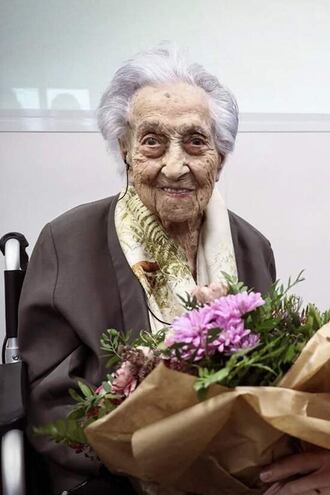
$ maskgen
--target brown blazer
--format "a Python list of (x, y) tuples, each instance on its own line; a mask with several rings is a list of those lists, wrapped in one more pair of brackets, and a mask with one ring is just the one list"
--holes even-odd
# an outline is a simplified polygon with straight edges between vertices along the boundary
[[(148, 313), (143, 290), (130, 268), (123, 254), (116, 233), (114, 222), (114, 212), (117, 196), (79, 206), (58, 217), (44, 227), (35, 246), (28, 268), (21, 296), (19, 311), (19, 343), (22, 357), (28, 366), (30, 389), (28, 416), (29, 425), (44, 424), (63, 416), (72, 404), (67, 391), (74, 386), (78, 377), (96, 385), (100, 383), (105, 372), (100, 356), (99, 345), (100, 335), (109, 327), (124, 331), (130, 328), (137, 335), (141, 329), (149, 329)], [(229, 215), (238, 271), (239, 279), (262, 293), (268, 289), (275, 278), (275, 267), (272, 249), (266, 238), (244, 220), (230, 211)], [(30, 435), (31, 440), (36, 449), (47, 456), (55, 483), (56, 491), (67, 489), (98, 473), (99, 465), (75, 453), (70, 449)]]

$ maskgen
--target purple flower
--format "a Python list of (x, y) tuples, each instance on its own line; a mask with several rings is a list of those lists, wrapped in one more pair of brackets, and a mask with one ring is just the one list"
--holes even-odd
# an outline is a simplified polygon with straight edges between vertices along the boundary
[(213, 311), (212, 313), (207, 306), (199, 309), (195, 309), (174, 320), (172, 324), (172, 330), (165, 339), (165, 344), (169, 347), (176, 343), (185, 344), (179, 351), (183, 359), (188, 359), (196, 353), (195, 360), (198, 360), (204, 357), (207, 343), (208, 329), (215, 326), (211, 322), (214, 317)]
[(250, 332), (246, 337), (242, 343), (242, 348), (252, 348), (259, 344), (260, 340), (260, 338), (259, 334), (257, 334)]
[[(215, 352), (229, 354), (244, 349), (253, 347), (259, 343), (259, 336), (244, 327), (243, 315), (254, 310), (265, 303), (259, 293), (249, 292), (251, 293), (243, 292), (238, 294), (225, 296), (221, 297), (199, 309), (195, 309), (174, 320), (172, 326), (170, 333), (165, 339), (165, 343), (169, 348), (176, 344), (182, 344), (173, 353), (173, 359), (178, 353), (181, 359), (198, 361), (206, 356), (212, 356)], [(216, 329), (220, 329), (218, 335), (214, 336), (214, 332), (210, 333), (210, 329)]]
[(239, 325), (242, 316), (245, 314), (254, 310), (258, 307), (264, 304), (264, 301), (259, 293), (250, 292), (250, 293), (245, 292), (232, 295), (230, 295), (217, 299), (209, 306), (211, 311), (213, 311), (216, 316), (216, 325), (223, 329), (227, 329)]
[(241, 319), (241, 321), (237, 326), (233, 326), (221, 331), (218, 337), (209, 344), (210, 349), (213, 349), (218, 352), (226, 354), (230, 354), (237, 351), (253, 347), (259, 343), (259, 337), (257, 334), (253, 334), (250, 329), (244, 329), (244, 323)]
[(256, 293), (252, 291), (253, 292), (247, 293), (246, 291), (232, 296), (235, 300), (237, 307), (241, 313), (243, 315), (254, 310), (258, 307), (264, 304), (266, 302), (262, 298), (260, 293)]

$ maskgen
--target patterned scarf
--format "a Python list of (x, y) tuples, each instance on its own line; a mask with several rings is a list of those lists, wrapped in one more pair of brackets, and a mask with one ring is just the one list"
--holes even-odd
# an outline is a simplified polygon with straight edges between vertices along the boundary
[[(180, 298), (191, 292), (197, 286), (193, 277), (184, 251), (171, 239), (153, 214), (142, 203), (133, 186), (129, 186), (126, 194), (117, 203), (115, 213), (115, 225), (121, 247), (130, 266), (146, 293), (152, 333), (165, 326), (159, 320), (170, 324), (174, 318), (180, 315), (185, 311)], [(209, 202), (201, 229), (197, 257), (197, 285), (207, 285), (212, 282), (222, 282), (224, 278), (221, 272), (225, 272), (232, 276), (237, 276), (237, 270), (227, 210), (218, 190), (215, 189)]]

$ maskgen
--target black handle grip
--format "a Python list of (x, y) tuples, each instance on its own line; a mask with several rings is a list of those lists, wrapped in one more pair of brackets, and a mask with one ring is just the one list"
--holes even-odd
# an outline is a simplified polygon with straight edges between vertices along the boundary
[(18, 307), (20, 296), (25, 274), (25, 271), (17, 270), (5, 270), (4, 274), (5, 284), (5, 301), (6, 323), (6, 338), (13, 338), (17, 337), (18, 323)]

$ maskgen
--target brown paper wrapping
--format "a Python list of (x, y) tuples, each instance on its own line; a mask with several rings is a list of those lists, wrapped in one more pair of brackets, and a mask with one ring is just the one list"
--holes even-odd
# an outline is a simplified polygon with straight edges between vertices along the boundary
[(195, 377), (171, 370), (160, 364), (145, 380), (132, 395), (114, 411), (90, 425), (85, 431), (90, 444), (110, 471), (127, 474), (143, 480), (154, 481), (162, 485), (198, 494), (209, 495), (234, 495), (261, 494), (266, 490), (259, 481), (260, 468), (276, 459), (294, 452), (292, 437), (325, 448), (330, 448), (330, 323), (320, 329), (308, 343), (295, 363), (277, 387), (239, 387), (231, 389), (216, 385), (209, 389), (207, 398), (200, 403), (193, 388)]

